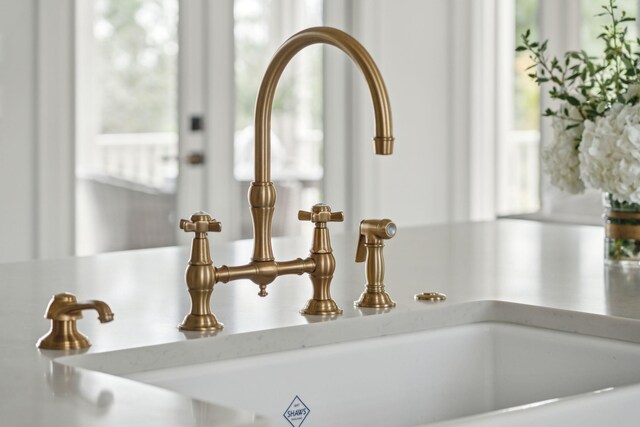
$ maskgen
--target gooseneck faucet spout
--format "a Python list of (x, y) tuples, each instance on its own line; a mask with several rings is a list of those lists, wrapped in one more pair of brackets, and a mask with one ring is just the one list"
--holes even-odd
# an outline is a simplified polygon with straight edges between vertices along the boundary
[(305, 47), (315, 44), (323, 43), (337, 47), (347, 54), (359, 67), (369, 87), (374, 110), (375, 124), (374, 148), (376, 154), (388, 155), (393, 153), (393, 143), (391, 110), (387, 92), (383, 79), (375, 63), (365, 48), (355, 39), (343, 31), (328, 27), (314, 27), (302, 31), (292, 36), (277, 50), (266, 71), (259, 89), (255, 110), (255, 180), (250, 187), (249, 194), (254, 230), (254, 261), (269, 261), (274, 259), (271, 246), (271, 226), (276, 193), (270, 177), (270, 134), (272, 106), (278, 81), (290, 60)]
[(308, 273), (313, 286), (313, 296), (302, 310), (302, 314), (321, 315), (336, 315), (342, 312), (330, 295), (330, 285), (336, 265), (332, 251), (327, 223), (344, 220), (342, 212), (332, 212), (329, 206), (317, 203), (308, 211), (299, 211), (298, 220), (314, 222), (314, 236), (308, 258), (283, 261), (276, 261), (273, 255), (271, 237), (272, 222), (276, 199), (276, 189), (271, 181), (270, 166), (270, 134), (272, 106), (278, 81), (290, 60), (305, 47), (315, 44), (326, 44), (334, 46), (346, 53), (359, 67), (368, 84), (374, 109), (375, 123), (374, 149), (376, 154), (388, 155), (393, 153), (393, 144), (391, 111), (385, 84), (375, 63), (364, 47), (351, 36), (338, 29), (326, 27), (317, 27), (304, 30), (292, 36), (277, 50), (266, 71), (259, 89), (255, 110), (255, 177), (249, 189), (248, 198), (252, 214), (254, 241), (253, 255), (247, 265), (214, 267), (208, 249), (207, 231), (220, 231), (220, 223), (204, 212), (197, 212), (188, 220), (182, 220), (180, 226), (184, 231), (196, 233), (190, 261), (185, 277), (192, 300), (191, 312), (179, 327), (184, 330), (208, 330), (222, 327), (210, 311), (209, 302), (214, 283), (225, 283), (240, 279), (249, 279), (260, 286), (259, 296), (267, 296), (266, 286), (282, 275)]

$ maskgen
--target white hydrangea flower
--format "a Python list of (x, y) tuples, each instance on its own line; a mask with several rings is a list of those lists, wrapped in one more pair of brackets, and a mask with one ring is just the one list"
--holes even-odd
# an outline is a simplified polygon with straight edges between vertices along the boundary
[[(577, 147), (583, 131), (583, 125), (580, 121), (578, 126), (567, 129), (567, 126), (577, 123), (573, 121), (557, 117), (553, 117), (552, 123), (553, 131), (553, 138), (551, 143), (543, 147), (542, 152), (542, 163), (544, 172), (548, 174), (552, 184), (562, 190), (572, 194), (576, 194), (584, 192), (585, 186), (580, 176), (580, 166)], [(568, 110), (570, 119), (582, 120), (581, 116), (576, 108), (568, 104), (561, 107)]]
[(595, 122), (586, 121), (579, 151), (579, 157), (581, 165), (581, 179), (590, 186), (611, 193), (616, 200), (636, 203), (640, 203), (640, 104), (632, 105), (615, 104), (604, 116), (596, 118)]

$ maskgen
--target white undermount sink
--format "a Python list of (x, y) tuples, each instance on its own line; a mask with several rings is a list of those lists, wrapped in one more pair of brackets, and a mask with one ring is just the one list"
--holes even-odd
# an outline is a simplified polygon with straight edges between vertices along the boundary
[[(344, 321), (288, 328), (289, 334), (278, 334), (277, 330), (177, 343), (162, 346), (167, 356), (196, 352), (187, 363), (164, 362), (141, 349), (114, 352), (115, 361), (109, 362), (98, 354), (68, 358), (65, 363), (109, 372), (178, 392), (203, 401), (213, 402), (264, 416), (261, 425), (288, 426), (413, 426), (447, 421), (461, 425), (524, 425), (599, 425), (598, 417), (640, 396), (640, 361), (640, 344), (549, 329), (552, 322), (571, 332), (584, 328), (600, 333), (617, 325), (611, 318), (506, 303), (478, 302), (442, 309), (372, 316)], [(323, 329), (335, 329), (340, 343), (321, 345), (332, 333)], [(277, 351), (265, 342), (285, 340), (286, 350)], [(631, 408), (623, 414), (636, 423), (639, 409)], [(135, 363), (127, 360), (127, 352), (138, 350)], [(269, 353), (260, 355), (258, 340)], [(158, 363), (143, 362), (145, 356)], [(315, 340), (304, 335), (317, 334)], [(236, 419), (242, 426), (246, 419)], [(616, 425), (624, 425), (624, 417)]]

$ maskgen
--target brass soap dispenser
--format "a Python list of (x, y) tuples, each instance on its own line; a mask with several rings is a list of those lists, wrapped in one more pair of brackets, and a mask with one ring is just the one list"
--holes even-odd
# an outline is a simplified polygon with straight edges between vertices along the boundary
[(109, 322), (113, 320), (114, 316), (110, 308), (105, 302), (97, 300), (82, 301), (78, 302), (75, 295), (68, 293), (59, 293), (54, 296), (49, 303), (45, 315), (46, 318), (51, 320), (51, 328), (49, 332), (38, 340), (37, 347), (42, 349), (65, 350), (74, 350), (87, 348), (91, 345), (87, 337), (82, 334), (77, 330), (76, 321), (82, 318), (82, 311), (92, 309), (98, 311), (98, 318), (101, 323)]

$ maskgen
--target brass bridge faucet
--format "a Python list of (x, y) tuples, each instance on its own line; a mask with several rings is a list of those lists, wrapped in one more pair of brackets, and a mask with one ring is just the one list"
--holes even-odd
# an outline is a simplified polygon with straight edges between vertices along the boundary
[(260, 286), (259, 296), (267, 296), (266, 287), (280, 275), (309, 273), (313, 286), (313, 297), (302, 310), (302, 314), (319, 315), (336, 315), (342, 312), (331, 297), (329, 289), (335, 266), (326, 222), (343, 221), (342, 212), (332, 212), (329, 206), (318, 204), (309, 212), (300, 211), (299, 220), (308, 220), (315, 223), (314, 237), (309, 258), (284, 261), (276, 261), (272, 252), (271, 232), (276, 196), (276, 190), (270, 175), (270, 155), (271, 147), (270, 134), (272, 105), (278, 81), (289, 61), (302, 49), (312, 44), (327, 44), (337, 47), (345, 53), (358, 65), (368, 84), (374, 109), (375, 123), (374, 149), (376, 154), (385, 155), (392, 154), (393, 146), (391, 111), (385, 85), (376, 64), (363, 46), (351, 36), (340, 30), (328, 27), (317, 27), (304, 30), (292, 36), (277, 50), (266, 71), (259, 89), (255, 110), (255, 176), (248, 193), (253, 225), (254, 243), (252, 260), (246, 265), (213, 267), (208, 248), (204, 249), (207, 231), (219, 231), (219, 224), (210, 229), (212, 218), (204, 213), (196, 213), (188, 220), (181, 220), (181, 229), (196, 232), (186, 278), (192, 301), (192, 310), (179, 328), (187, 330), (207, 330), (221, 327), (211, 312), (209, 306), (213, 284), (240, 279), (249, 279)]

